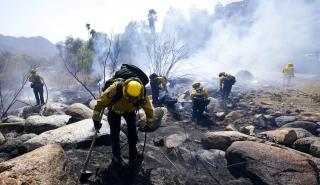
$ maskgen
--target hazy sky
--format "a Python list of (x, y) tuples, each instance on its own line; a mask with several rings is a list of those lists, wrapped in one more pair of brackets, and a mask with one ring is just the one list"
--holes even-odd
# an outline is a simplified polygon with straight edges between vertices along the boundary
[(219, 1), (223, 4), (226, 4), (236, 0), (1, 0), (0, 3), (0, 21), (1, 25), (0, 34), (14, 36), (23, 36), (27, 37), (34, 36), (42, 36), (53, 42), (63, 40), (68, 34), (76, 37), (87, 38), (87, 32), (84, 25), (89, 22), (95, 30), (106, 32), (122, 32), (124, 28), (130, 20), (146, 20), (149, 9), (154, 8), (158, 13), (158, 20), (161, 21), (169, 7), (180, 9), (186, 11), (191, 7), (204, 8), (211, 12), (214, 8), (215, 4)]

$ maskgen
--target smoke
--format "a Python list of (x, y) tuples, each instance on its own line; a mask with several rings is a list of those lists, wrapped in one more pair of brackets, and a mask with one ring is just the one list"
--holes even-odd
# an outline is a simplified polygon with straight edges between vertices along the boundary
[[(189, 16), (189, 21), (183, 21), (189, 24), (180, 25), (184, 17), (177, 20), (178, 25), (188, 31), (187, 37), (183, 38), (190, 46), (194, 45), (198, 46), (200, 41), (204, 43), (204, 48), (198, 47), (194, 49), (193, 56), (179, 69), (183, 74), (192, 73), (196, 76), (203, 78), (209, 78), (216, 77), (220, 71), (235, 73), (240, 70), (246, 69), (251, 71), (263, 78), (269, 78), (274, 75), (273, 72), (280, 72), (282, 67), (287, 63), (290, 62), (295, 64), (297, 71), (304, 72), (314, 72), (319, 73), (320, 69), (314, 69), (314, 65), (319, 65), (320, 61), (315, 61), (305, 57), (305, 53), (315, 53), (320, 51), (319, 43), (320, 39), (318, 35), (320, 31), (320, 2), (307, 0), (296, 1), (286, 0), (281, 1), (273, 0), (266, 1), (246, 0), (245, 1), (233, 3), (217, 10), (212, 15), (204, 14), (200, 16), (192, 11)], [(209, 35), (209, 38), (203, 37), (198, 37), (201, 33)], [(196, 24), (191, 24), (192, 20), (198, 20)], [(206, 29), (209, 25), (211, 32)], [(198, 38), (199, 40), (192, 42), (190, 42)], [(174, 25), (174, 21), (169, 24)]]

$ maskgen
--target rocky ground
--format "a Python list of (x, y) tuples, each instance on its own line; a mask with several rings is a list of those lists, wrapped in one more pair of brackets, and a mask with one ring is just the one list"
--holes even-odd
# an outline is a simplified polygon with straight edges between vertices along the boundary
[[(320, 184), (319, 174), (320, 164), (320, 85), (318, 81), (312, 81), (311, 85), (307, 84), (284, 88), (273, 85), (252, 87), (245, 84), (237, 84), (229, 101), (222, 103), (216, 90), (210, 88), (210, 101), (205, 114), (206, 119), (200, 125), (190, 121), (191, 108), (187, 94), (180, 97), (177, 107), (179, 111), (180, 117), (173, 113), (169, 107), (155, 108), (155, 121), (151, 132), (147, 133), (147, 138), (144, 153), (144, 160), (136, 170), (129, 169), (125, 165), (128, 161), (128, 152), (125, 121), (122, 125), (121, 142), (124, 167), (120, 168), (111, 165), (110, 129), (105, 116), (102, 122), (103, 126), (100, 132), (88, 168), (94, 172), (86, 184), (143, 184), (163, 185), (170, 184), (201, 185), (205, 184), (230, 185), (270, 184), (313, 185)], [(60, 94), (60, 98), (50, 102), (45, 107), (35, 107), (27, 106), (11, 111), (10, 116), (0, 123), (0, 184), (80, 184), (79, 175), (87, 154), (94, 131), (91, 119), (94, 102), (66, 91)], [(139, 136), (138, 149), (142, 153), (144, 142), (145, 133), (138, 132)], [(142, 110), (137, 117), (139, 124), (143, 124), (144, 115)], [(68, 102), (63, 101), (68, 98)]]

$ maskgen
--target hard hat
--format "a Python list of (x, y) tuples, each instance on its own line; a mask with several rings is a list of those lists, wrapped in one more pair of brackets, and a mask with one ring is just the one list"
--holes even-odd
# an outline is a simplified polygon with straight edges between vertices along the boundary
[(288, 63), (287, 66), (289, 67), (293, 67), (293, 64), (292, 63)]
[(129, 81), (123, 88), (123, 94), (130, 97), (137, 97), (141, 95), (143, 87), (138, 81), (132, 80), (133, 81)]
[(32, 68), (34, 69), (31, 69), (31, 74), (35, 74), (36, 73), (36, 69)]
[(191, 85), (193, 86), (191, 87), (196, 88), (200, 86), (200, 83), (198, 82), (196, 82)]
[(159, 76), (155, 73), (152, 73), (149, 77), (150, 79), (154, 79), (155, 78)]
[(220, 72), (218, 76), (220, 76), (218, 77), (225, 76), (225, 72), (221, 72), (221, 74)]

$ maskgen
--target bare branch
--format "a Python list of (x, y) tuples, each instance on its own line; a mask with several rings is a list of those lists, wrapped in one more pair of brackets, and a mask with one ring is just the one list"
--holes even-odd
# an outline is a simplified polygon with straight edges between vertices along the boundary
[(83, 87), (87, 90), (94, 99), (96, 99), (96, 98), (92, 92), (85, 84), (85, 83), (82, 82), (77, 75), (77, 73), (81, 70), (77, 70), (74, 74), (72, 71), (68, 66), (67, 62), (65, 59), (64, 62), (65, 67), (69, 73), (70, 74), (74, 77), (73, 78), (77, 80), (77, 83), (78, 81), (81, 85)]

